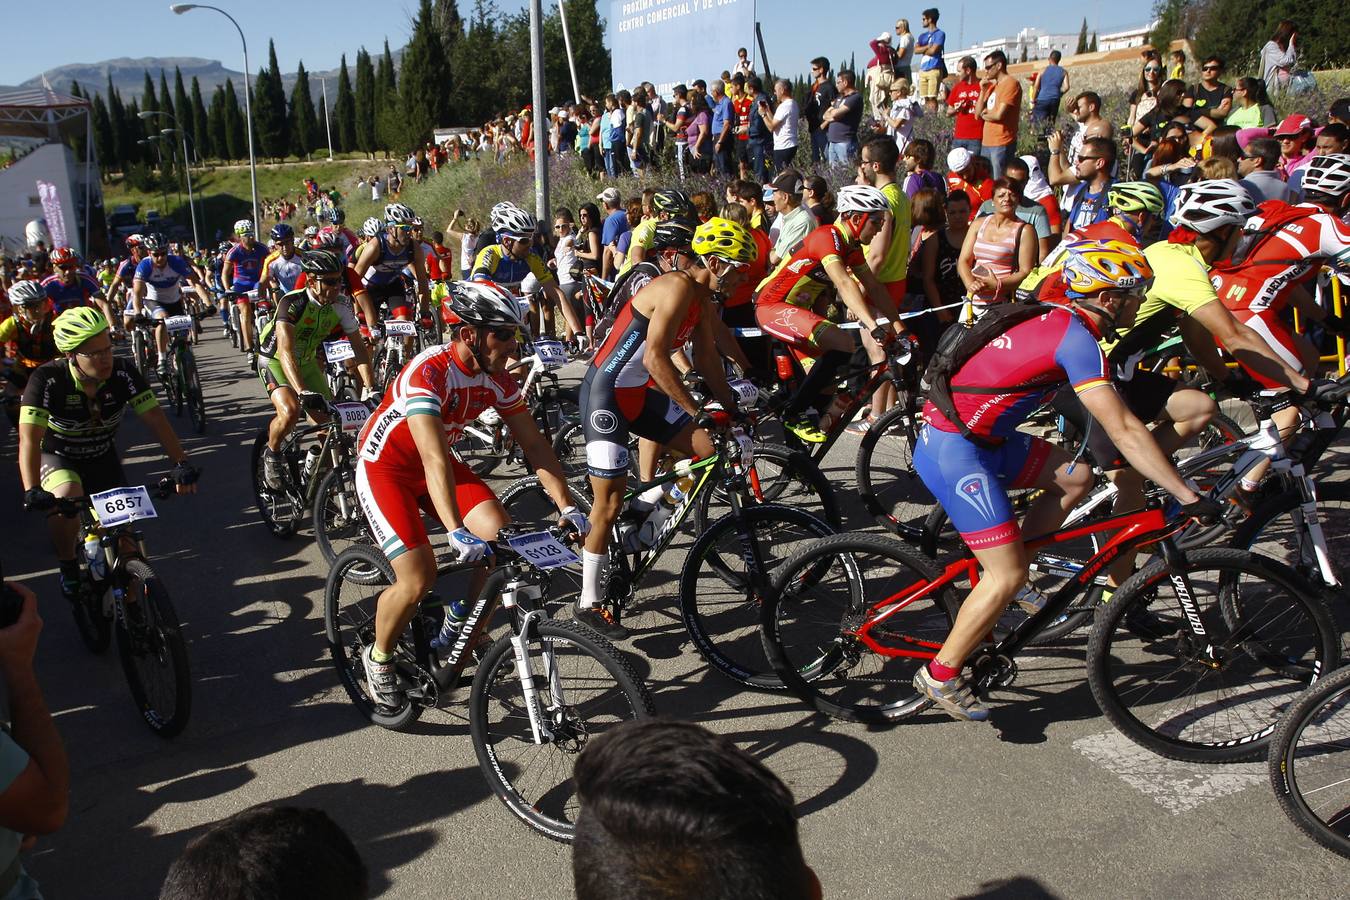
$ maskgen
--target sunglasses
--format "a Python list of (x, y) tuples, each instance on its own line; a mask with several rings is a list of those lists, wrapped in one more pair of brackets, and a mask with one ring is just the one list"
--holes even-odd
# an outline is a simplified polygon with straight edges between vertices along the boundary
[(518, 329), (509, 326), (497, 327), (499, 328), (488, 329), (488, 333), (497, 340), (501, 342), (506, 342), (519, 339), (519, 334)]
[(21, 308), (27, 310), (35, 310), (46, 302), (45, 298), (33, 301), (18, 303), (17, 305)]
[(1103, 159), (1104, 157), (1097, 156), (1079, 155), (1078, 162), (1097, 160)]
[(1161, 67), (1145, 67), (1143, 71), (1146, 72), (1151, 72), (1156, 73), (1162, 71)]
[(342, 282), (341, 276), (326, 276), (318, 278), (318, 281), (321, 285), (331, 287), (338, 287)]
[(1202, 67), (1202, 71), (1221, 71), (1221, 67), (1212, 65), (1207, 65)]

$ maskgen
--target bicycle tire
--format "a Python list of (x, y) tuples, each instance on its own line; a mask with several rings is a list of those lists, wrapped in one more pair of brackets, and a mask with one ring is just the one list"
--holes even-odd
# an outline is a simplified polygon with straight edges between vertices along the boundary
[[(697, 652), (718, 672), (748, 687), (783, 690), (783, 682), (768, 664), (759, 634), (761, 597), (742, 596), (736, 591), (748, 591), (746, 576), (748, 550), (738, 541), (742, 524), (758, 536), (762, 530), (769, 533), (759, 537), (761, 552), (791, 546), (793, 531), (811, 538), (825, 537), (835, 532), (828, 523), (807, 511), (776, 504), (743, 507), (739, 519), (731, 511), (702, 531), (688, 553), (680, 575), (679, 592), (682, 619)], [(730, 535), (735, 542), (730, 552), (720, 552), (720, 542)], [(763, 575), (767, 584), (772, 581), (773, 559), (768, 559), (768, 569)], [(791, 552), (773, 553), (780, 565)], [(716, 583), (710, 585), (707, 578), (699, 578), (710, 570)], [(719, 591), (717, 583), (727, 589)], [(735, 571), (727, 563), (735, 563)]]
[(587, 475), (588, 469), (586, 458), (586, 443), (582, 426), (578, 423), (569, 423), (560, 428), (553, 439), (552, 448), (562, 467), (564, 475), (568, 478)]
[[(819, 539), (794, 554), (778, 572), (772, 590), (762, 606), (761, 633), (767, 657), (786, 688), (810, 706), (836, 719), (867, 724), (884, 724), (898, 721), (924, 710), (931, 704), (914, 690), (910, 679), (929, 656), (897, 657), (894, 663), (880, 662), (886, 673), (858, 681), (849, 670), (858, 668), (865, 656), (877, 661), (891, 658), (870, 652), (846, 629), (871, 603), (861, 599), (869, 586), (880, 587), (883, 597), (890, 597), (923, 581), (934, 581), (938, 573), (929, 560), (907, 549), (888, 536), (848, 533)], [(912, 603), (887, 621), (905, 620), (905, 629), (886, 628), (886, 637), (936, 652), (955, 620), (958, 603), (949, 586)], [(837, 567), (845, 581), (846, 597), (842, 604), (832, 601), (824, 584)], [(896, 571), (895, 581), (885, 573), (883, 562)], [(860, 566), (857, 557), (867, 555), (872, 561)]]
[[(256, 437), (251, 453), (251, 471), (256, 507), (264, 523), (272, 534), (277, 538), (284, 539), (291, 537), (297, 529), (302, 511), (296, 510), (293, 501), (287, 496), (285, 491), (277, 492), (268, 487), (263, 477), (262, 454), (267, 446), (267, 432), (263, 431)], [(290, 467), (289, 460), (285, 463)]]
[[(570, 844), (578, 808), (572, 774), (579, 749), (607, 728), (629, 721), (646, 719), (656, 715), (652, 698), (629, 661), (602, 637), (577, 622), (543, 620), (532, 625), (530, 661), (540, 661), (546, 643), (553, 654), (551, 679), (541, 667), (533, 672), (536, 687), (547, 692), (553, 683), (565, 686), (567, 661), (558, 657), (560, 647), (573, 647), (577, 659), (588, 658), (604, 671), (590, 677), (612, 679), (615, 684), (593, 702), (584, 703), (587, 714), (594, 710), (607, 713), (604, 723), (578, 716), (577, 710), (584, 704), (565, 702), (560, 710), (548, 710), (550, 722), (560, 733), (548, 744), (536, 744), (518, 686), (520, 674), (510, 634), (495, 641), (478, 666), (469, 697), (470, 734), (478, 764), (494, 795), (520, 820), (549, 839)], [(506, 752), (517, 746), (534, 755), (551, 748), (557, 755), (549, 755), (544, 765), (528, 765)], [(502, 721), (495, 726), (490, 722), (494, 706), (502, 709)], [(525, 783), (540, 789), (525, 793)]]
[[(1344, 736), (1350, 723), (1350, 666), (1337, 671), (1320, 680), (1294, 702), (1283, 716), (1272, 738), (1268, 764), (1268, 774), (1278, 802), (1289, 819), (1307, 836), (1329, 850), (1350, 860), (1350, 802), (1345, 785), (1345, 756), (1340, 763), (1330, 762), (1331, 754), (1350, 752), (1350, 744)], [(1331, 768), (1331, 783), (1316, 787), (1324, 780), (1317, 777), (1319, 766)], [(1305, 737), (1322, 741), (1317, 747), (1300, 752), (1299, 747)], [(1316, 809), (1307, 797), (1314, 793), (1319, 794)], [(1339, 714), (1339, 726), (1330, 726), (1329, 719)], [(1333, 813), (1325, 818), (1318, 811), (1330, 809)], [(1322, 792), (1338, 788), (1329, 795)]]
[[(80, 596), (71, 605), (72, 614), (80, 637), (87, 649), (96, 654), (104, 652), (111, 642), (113, 629), (112, 619), (103, 612), (103, 595), (95, 595), (92, 581), (88, 573), (88, 567), (82, 552), (77, 552), (81, 570), (81, 578), (82, 582)], [(105, 591), (110, 588), (105, 582)]]
[(195, 361), (195, 354), (189, 349), (184, 351), (180, 364), (183, 381), (183, 388), (190, 419), (197, 434), (204, 434), (206, 427), (206, 411), (198, 367)]
[(936, 501), (915, 472), (912, 462), (913, 441), (918, 426), (909, 410), (898, 404), (875, 421), (861, 440), (855, 462), (855, 476), (858, 492), (868, 513), (880, 525), (895, 534), (906, 537)]
[[(380, 713), (366, 690), (364, 665), (361, 656), (365, 646), (374, 641), (374, 618), (378, 594), (395, 580), (392, 566), (380, 551), (371, 546), (353, 545), (342, 552), (334, 562), (325, 581), (324, 596), (324, 624), (330, 655), (346, 692), (363, 717), (372, 723), (394, 731), (404, 731), (421, 717), (423, 706), (405, 698), (404, 705), (392, 716)], [(352, 580), (346, 576), (352, 568), (362, 571), (376, 570), (380, 577), (373, 583)], [(406, 638), (400, 640), (398, 656), (408, 653)], [(355, 585), (350, 594), (344, 590), (344, 585)]]
[[(1339, 640), (1329, 614), (1310, 585), (1285, 566), (1255, 554), (1227, 548), (1204, 548), (1185, 553), (1193, 593), (1201, 595), (1199, 575), (1216, 572), (1214, 597), (1194, 596), (1195, 615), (1205, 632), (1203, 648), (1196, 645), (1185, 609), (1178, 602), (1162, 603), (1156, 592), (1171, 571), (1164, 559), (1153, 560), (1128, 579), (1098, 611), (1086, 654), (1090, 690), (1106, 718), (1130, 740), (1162, 756), (1190, 762), (1239, 762), (1264, 757), (1280, 714), (1293, 697), (1339, 664)], [(1197, 701), (1179, 715), (1172, 710), (1181, 703), (1162, 700), (1162, 693), (1171, 683), (1184, 690), (1210, 676), (1217, 684), (1205, 688), (1213, 697)], [(1200, 725), (1221, 715), (1243, 732), (1205, 737)], [(1234, 691), (1248, 685), (1245, 708), (1237, 708), (1244, 698)], [(1244, 665), (1255, 670), (1249, 676), (1240, 672)], [(1273, 663), (1288, 673), (1270, 669)]]
[[(326, 473), (318, 486), (311, 515), (311, 522), (316, 542), (326, 565), (331, 566), (339, 555), (348, 547), (356, 544), (374, 546), (356, 494), (355, 473), (350, 467), (334, 468)], [(373, 567), (365, 572), (354, 570), (348, 573), (348, 578), (362, 584), (378, 584), (379, 571)]]
[[(171, 738), (182, 732), (190, 717), (192, 702), (191, 674), (186, 644), (182, 634), (180, 621), (166, 589), (147, 562), (141, 559), (130, 559), (125, 562), (127, 589), (123, 602), (124, 614), (117, 619), (116, 628), (119, 656), (133, 699), (150, 729), (162, 738)], [(140, 604), (145, 626), (144, 633), (130, 622), (135, 614), (129, 610), (132, 602)], [(156, 665), (153, 671), (163, 677), (151, 678), (140, 670), (139, 663), (153, 658)]]
[[(781, 504), (805, 509), (825, 521), (835, 530), (842, 528), (842, 519), (834, 487), (809, 455), (776, 444), (757, 444), (754, 449), (755, 457), (754, 465), (763, 502)], [(713, 521), (721, 518), (730, 508), (724, 485), (714, 482), (695, 499), (694, 524), (697, 533), (704, 533)], [(719, 506), (713, 510), (714, 500)]]

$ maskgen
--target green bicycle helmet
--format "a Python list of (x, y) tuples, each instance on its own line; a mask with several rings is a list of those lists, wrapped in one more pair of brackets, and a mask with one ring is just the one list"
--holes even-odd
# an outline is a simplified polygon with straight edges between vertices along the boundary
[(53, 320), (53, 338), (58, 351), (69, 354), (90, 339), (108, 330), (108, 322), (102, 313), (91, 307), (74, 307), (63, 312)]
[(1155, 216), (1160, 216), (1164, 208), (1164, 198), (1159, 188), (1153, 184), (1146, 181), (1126, 181), (1117, 183), (1108, 190), (1107, 203), (1110, 208), (1120, 212), (1147, 212)]

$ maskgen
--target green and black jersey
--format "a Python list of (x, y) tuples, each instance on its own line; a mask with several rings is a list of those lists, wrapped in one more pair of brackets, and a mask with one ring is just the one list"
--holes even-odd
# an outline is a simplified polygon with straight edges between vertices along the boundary
[(327, 305), (316, 301), (304, 287), (287, 293), (280, 299), (274, 316), (263, 329), (259, 341), (259, 354), (267, 358), (275, 358), (277, 350), (277, 324), (283, 322), (290, 324), (294, 330), (294, 354), (297, 361), (312, 359), (332, 333), (338, 329), (349, 335), (358, 331), (359, 325), (349, 299), (340, 297)]
[(72, 362), (63, 357), (44, 364), (33, 370), (23, 394), (19, 423), (39, 425), (47, 429), (42, 442), (41, 450), (70, 459), (90, 459), (112, 451), (117, 428), (128, 405), (139, 415), (159, 405), (149, 384), (132, 362), (116, 357), (111, 377), (100, 383), (92, 399), (82, 388)]

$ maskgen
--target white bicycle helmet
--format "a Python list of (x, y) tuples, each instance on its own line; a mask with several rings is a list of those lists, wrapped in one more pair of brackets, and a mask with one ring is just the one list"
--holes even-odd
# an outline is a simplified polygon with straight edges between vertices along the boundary
[(1256, 206), (1246, 189), (1233, 179), (1209, 179), (1182, 186), (1177, 193), (1170, 222), (1175, 226), (1185, 227), (1202, 234), (1209, 233), (1227, 225), (1242, 225), (1256, 210)]
[(384, 223), (381, 219), (372, 216), (366, 219), (363, 223), (361, 230), (362, 236), (366, 238), (372, 238), (377, 236), (384, 228)]
[(240, 219), (235, 222), (233, 228), (234, 233), (238, 235), (255, 235), (255, 230), (254, 223), (248, 219)]
[(387, 224), (394, 225), (403, 224), (412, 225), (417, 217), (413, 211), (406, 205), (399, 203), (393, 203), (386, 206), (384, 212), (385, 220)]
[(1304, 169), (1302, 185), (1304, 192), (1315, 192), (1334, 199), (1340, 197), (1350, 190), (1350, 154), (1341, 153), (1315, 157), (1307, 163)]
[(840, 214), (884, 212), (890, 209), (889, 204), (885, 196), (880, 189), (865, 185), (849, 185), (840, 189), (837, 194), (836, 209)]
[(495, 284), (467, 281), (456, 281), (449, 285), (450, 298), (449, 305), (450, 309), (460, 321), (471, 326), (492, 328), (507, 326), (522, 327), (524, 323), (520, 306), (508, 292)]
[(520, 208), (511, 201), (502, 201), (493, 206), (489, 214), (489, 221), (495, 229), (495, 223), (499, 220), (500, 216), (508, 210)]
[(30, 280), (14, 282), (9, 291), (9, 298), (12, 303), (23, 305), (35, 303), (47, 298), (47, 294), (44, 288), (38, 282)]
[(535, 233), (537, 226), (537, 221), (533, 215), (520, 208), (513, 208), (505, 211), (493, 222), (493, 229), (503, 235), (515, 238), (531, 238)]

